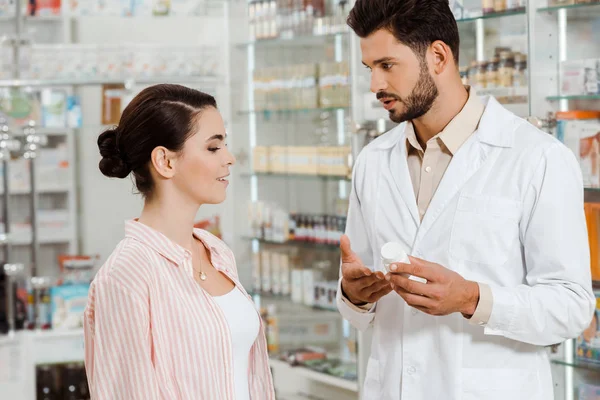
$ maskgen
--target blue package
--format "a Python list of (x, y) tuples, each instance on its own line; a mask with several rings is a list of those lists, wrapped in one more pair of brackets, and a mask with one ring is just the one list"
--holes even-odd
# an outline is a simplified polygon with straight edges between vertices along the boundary
[(83, 314), (87, 303), (87, 299), (90, 286), (89, 284), (79, 284), (77, 285), (71, 285), (55, 286), (50, 289), (52, 320), (52, 325), (53, 329), (75, 329), (82, 328), (83, 324)]

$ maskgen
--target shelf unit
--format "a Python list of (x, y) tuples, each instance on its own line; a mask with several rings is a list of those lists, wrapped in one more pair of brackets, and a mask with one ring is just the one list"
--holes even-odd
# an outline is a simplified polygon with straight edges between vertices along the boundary
[[(104, 178), (98, 170), (99, 153), (96, 142), (99, 133), (110, 125), (102, 124), (102, 85), (123, 85), (132, 96), (147, 86), (160, 83), (182, 84), (215, 95), (226, 124), (231, 122), (229, 37), (230, 3), (222, 0), (202, 0), (215, 4), (216, 13), (194, 16), (143, 17), (79, 16), (0, 18), (0, 35), (9, 34), (17, 27), (23, 32), (29, 29), (28, 38), (39, 44), (70, 44), (120, 46), (125, 38), (128, 43), (142, 46), (148, 43), (164, 46), (215, 47), (215, 72), (201, 76), (184, 76), (178, 71), (171, 75), (150, 76), (140, 75), (92, 76), (88, 78), (27, 79), (17, 75), (0, 80), (0, 92), (19, 89), (26, 91), (49, 88), (63, 90), (80, 97), (82, 112), (82, 126), (75, 128), (51, 128), (37, 127), (35, 131), (48, 137), (50, 143), (66, 142), (69, 149), (69, 161), (72, 171), (65, 185), (50, 186), (38, 183), (41, 206), (51, 206), (58, 200), (68, 203), (73, 230), (40, 234), (39, 241), (45, 273), (58, 275), (57, 254), (63, 253), (99, 255), (100, 263), (105, 260), (123, 236), (123, 221), (138, 216), (141, 209), (140, 201), (132, 193), (130, 180), (116, 181)], [(62, 332), (52, 330), (40, 332), (19, 331), (9, 336), (0, 336), (0, 397), (24, 400), (36, 400), (35, 365), (84, 361), (82, 330)], [(27, 236), (12, 239), (15, 258), (26, 252)], [(223, 231), (233, 232), (232, 224), (227, 215), (233, 215), (232, 204), (224, 205)], [(19, 203), (27, 192), (26, 187), (11, 191), (12, 198)], [(216, 31), (223, 33), (214, 38)]]

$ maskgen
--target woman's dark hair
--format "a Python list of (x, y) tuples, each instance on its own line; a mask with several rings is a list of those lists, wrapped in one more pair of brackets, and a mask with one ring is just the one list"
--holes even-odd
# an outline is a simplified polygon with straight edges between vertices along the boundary
[(211, 95), (179, 85), (160, 84), (143, 89), (124, 110), (118, 127), (104, 131), (99, 137), (97, 142), (102, 159), (99, 164), (100, 171), (107, 177), (124, 178), (133, 172), (137, 189), (145, 198), (151, 193), (154, 184), (150, 173), (149, 164), (152, 151), (160, 145), (174, 152), (182, 151), (185, 141), (195, 132), (195, 124), (202, 111), (210, 107), (217, 108), (216, 100)]
[(459, 58), (459, 48), (460, 42), (457, 24), (454, 15), (450, 9), (448, 0), (357, 0), (348, 17), (347, 23), (359, 37), (364, 38), (381, 29), (385, 29), (392, 33), (399, 42), (411, 48), (416, 55), (424, 56), (426, 48), (439, 39), (451, 48), (457, 66)]

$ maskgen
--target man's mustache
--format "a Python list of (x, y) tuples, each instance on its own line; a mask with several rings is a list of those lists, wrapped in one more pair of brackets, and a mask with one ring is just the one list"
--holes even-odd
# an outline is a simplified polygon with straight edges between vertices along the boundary
[(379, 100), (383, 98), (393, 99), (399, 101), (401, 101), (401, 99), (397, 96), (393, 94), (385, 92), (379, 92), (376, 94), (376, 98)]

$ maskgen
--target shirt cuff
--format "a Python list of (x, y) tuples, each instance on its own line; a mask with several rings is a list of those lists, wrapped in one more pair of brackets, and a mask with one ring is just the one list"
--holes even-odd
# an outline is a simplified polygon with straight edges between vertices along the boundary
[(373, 311), (374, 309), (374, 304), (376, 303), (368, 303), (358, 306), (354, 304), (344, 296), (344, 293), (341, 293), (341, 298), (344, 303), (354, 311), (360, 313), (368, 313)]
[(469, 322), (474, 325), (484, 326), (488, 323), (491, 316), (493, 305), (493, 297), (491, 289), (489, 285), (481, 283), (478, 283), (479, 289), (479, 301), (475, 311), (471, 318), (470, 318)]

